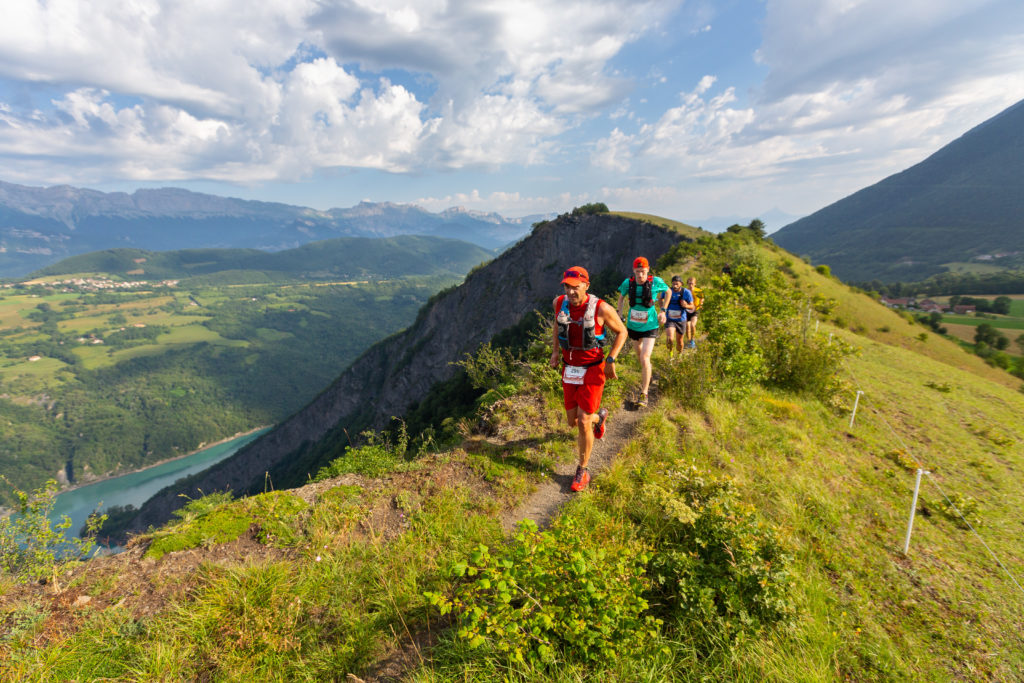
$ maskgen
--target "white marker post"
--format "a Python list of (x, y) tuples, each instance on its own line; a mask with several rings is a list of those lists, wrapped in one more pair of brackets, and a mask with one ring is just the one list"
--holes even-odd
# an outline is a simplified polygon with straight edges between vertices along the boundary
[(855, 402), (851, 415), (849, 425), (849, 429), (853, 429), (854, 422), (858, 407), (859, 403), (859, 397), (865, 392), (858, 390), (856, 395)]
[(917, 471), (913, 497), (903, 551), (904, 555), (908, 555), (912, 529), (914, 521), (919, 493), (919, 490), (922, 474), (929, 473), (919, 468)]

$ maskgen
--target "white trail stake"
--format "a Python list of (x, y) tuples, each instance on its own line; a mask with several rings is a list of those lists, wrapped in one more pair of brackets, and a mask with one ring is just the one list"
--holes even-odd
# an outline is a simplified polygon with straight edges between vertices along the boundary
[(913, 497), (903, 551), (904, 555), (908, 554), (911, 535), (913, 525), (915, 516), (922, 474), (931, 473), (919, 468), (917, 471)]
[(851, 415), (849, 424), (849, 428), (852, 429), (853, 427), (856, 414), (859, 403), (859, 397), (865, 392), (858, 390), (856, 395), (855, 402)]

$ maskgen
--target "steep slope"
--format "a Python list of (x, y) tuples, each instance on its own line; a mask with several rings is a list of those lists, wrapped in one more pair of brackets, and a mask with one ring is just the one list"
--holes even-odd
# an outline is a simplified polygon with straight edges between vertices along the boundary
[[(186, 495), (225, 489), (244, 491), (274, 468), (296, 461), (332, 430), (339, 431), (351, 423), (382, 425), (390, 416), (400, 415), (434, 385), (455, 373), (451, 364), (537, 308), (543, 308), (559, 290), (560, 273), (572, 264), (588, 267), (594, 280), (601, 278), (610, 281), (629, 272), (632, 259), (640, 253), (654, 259), (684, 237), (674, 231), (645, 222), (604, 214), (578, 217), (568, 215), (539, 226), (527, 238), (484, 267), (470, 274), (464, 283), (425, 307), (411, 328), (372, 347), (307, 407), (237, 454), (190, 483)], [(167, 520), (172, 512), (184, 502), (178, 489), (163, 491), (144, 505), (129, 531), (140, 531)]]
[(107, 193), (65, 186), (38, 188), (0, 182), (0, 277), (17, 277), (72, 255), (119, 247), (159, 250), (236, 247), (275, 250), (292, 248), (314, 241), (346, 236), (385, 237), (407, 234), (418, 234), (466, 240), (488, 249), (498, 248), (524, 235), (532, 219), (509, 220), (497, 215), (452, 208), (438, 215), (412, 205), (364, 202), (352, 208), (323, 211), (277, 203), (244, 200), (203, 194), (175, 188), (140, 190), (133, 193)]
[(794, 253), (809, 256), (816, 263), (827, 263), (843, 280), (915, 281), (944, 270), (943, 264), (969, 261), (981, 256), (994, 257), (984, 263), (1020, 263), (1014, 257), (997, 255), (1024, 250), (1024, 102), (1020, 102), (963, 135), (921, 162), (791, 224), (772, 235), (775, 242)]

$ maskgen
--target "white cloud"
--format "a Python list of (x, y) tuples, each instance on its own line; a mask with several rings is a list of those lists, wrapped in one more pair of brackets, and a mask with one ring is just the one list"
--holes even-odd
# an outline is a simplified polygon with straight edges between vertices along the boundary
[(648, 176), (678, 178), (681, 185), (700, 179), (735, 188), (737, 179), (743, 179), (750, 194), (805, 196), (792, 210), (811, 211), (919, 161), (961, 134), (1024, 96), (1024, 3), (1001, 0), (964, 3), (953, 0), (915, 0), (897, 5), (879, 0), (768, 0), (762, 44), (756, 56), (769, 73), (763, 84), (750, 92), (742, 105), (735, 89), (708, 74), (691, 90), (680, 94), (680, 104), (664, 111), (656, 121), (631, 130), (623, 123), (596, 144), (592, 164), (621, 171), (626, 167), (617, 160), (631, 159), (630, 169)]
[(631, 160), (632, 152), (630, 148), (634, 140), (633, 136), (628, 136), (616, 127), (608, 137), (597, 141), (594, 151), (591, 156), (591, 163), (600, 168), (623, 173), (628, 172), (631, 166)]
[(474, 189), (466, 193), (455, 193), (437, 197), (423, 197), (410, 202), (431, 211), (438, 212), (454, 206), (460, 206), (468, 209), (497, 212), (505, 216), (520, 216), (524, 215), (565, 212), (575, 206), (598, 200), (588, 193), (580, 193), (560, 192), (552, 195), (530, 196), (514, 191), (495, 191), (485, 194)]
[[(468, 3), (431, 0), (296, 0), (285, 3), (185, 0), (144, 0), (119, 5), (92, 0), (10, 0), (0, 27), (0, 89), (6, 81), (35, 96), (35, 101), (0, 101), (0, 154), (33, 156), (22, 171), (46, 165), (42, 157), (62, 158), (69, 167), (90, 168), (79, 180), (95, 182), (104, 178), (229, 178), (245, 181), (306, 177), (318, 168), (338, 166), (400, 171), (540, 163), (555, 147), (556, 136), (615, 101), (621, 101), (630, 84), (607, 67), (624, 46), (663, 21), (679, 0), (650, 0), (625, 6), (613, 1), (549, 0)], [(379, 77), (386, 69), (420, 75), (428, 85), (429, 100), (417, 89)]]

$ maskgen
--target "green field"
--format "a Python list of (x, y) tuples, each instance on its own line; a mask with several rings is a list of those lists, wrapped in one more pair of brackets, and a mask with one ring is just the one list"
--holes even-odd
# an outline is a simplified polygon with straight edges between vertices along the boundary
[(958, 324), (976, 326), (983, 324), (988, 324), (999, 329), (1012, 330), (1024, 330), (1024, 318), (1013, 316), (995, 316), (995, 318), (984, 318), (972, 316), (958, 315), (943, 315), (943, 321)]

